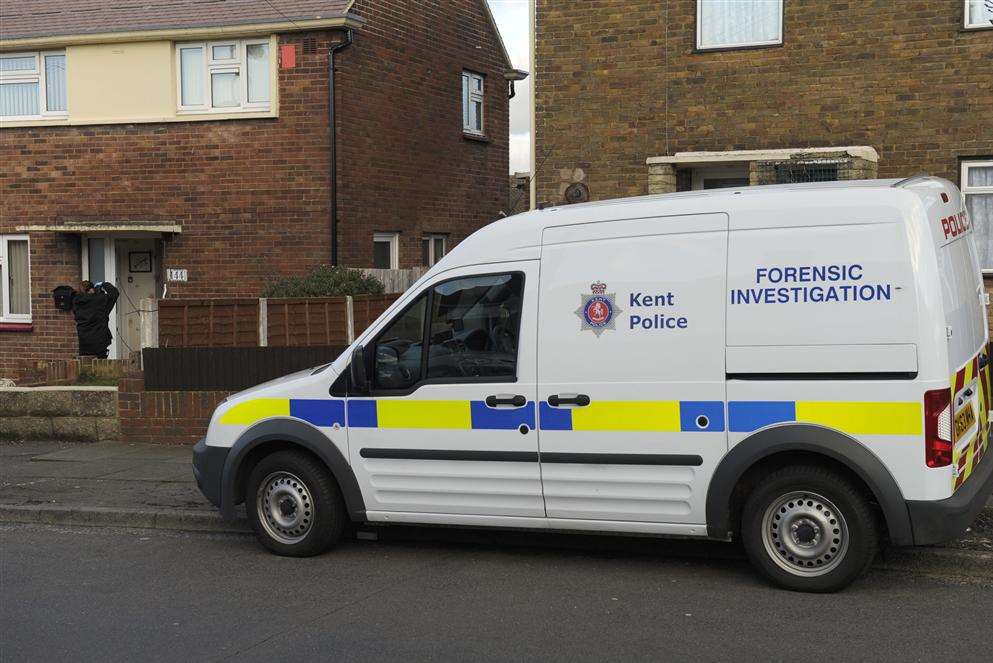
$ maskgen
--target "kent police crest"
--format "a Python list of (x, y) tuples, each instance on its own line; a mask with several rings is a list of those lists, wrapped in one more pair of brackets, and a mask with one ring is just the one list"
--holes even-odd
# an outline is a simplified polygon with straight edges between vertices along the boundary
[(592, 330), (598, 338), (605, 329), (615, 329), (616, 315), (621, 312), (615, 303), (615, 293), (606, 293), (606, 284), (594, 281), (591, 285), (591, 294), (581, 294), (581, 305), (574, 313), (581, 319), (581, 330)]

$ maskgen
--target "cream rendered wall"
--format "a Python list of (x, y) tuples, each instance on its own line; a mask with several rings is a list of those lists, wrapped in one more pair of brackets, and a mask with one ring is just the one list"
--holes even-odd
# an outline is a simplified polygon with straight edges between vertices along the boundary
[(172, 42), (167, 41), (71, 46), (66, 49), (69, 121), (73, 123), (159, 121), (176, 116), (175, 85)]

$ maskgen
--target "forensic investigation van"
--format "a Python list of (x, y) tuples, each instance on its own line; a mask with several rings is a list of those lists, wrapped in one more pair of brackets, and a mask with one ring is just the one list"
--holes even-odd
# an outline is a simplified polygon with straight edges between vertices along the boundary
[(215, 410), (206, 437), (194, 450), (194, 471), (202, 491), (229, 518), (242, 501), (261, 543), (276, 554), (318, 555), (338, 540), (347, 521), (592, 531), (741, 540), (753, 564), (780, 587), (825, 592), (845, 587), (867, 567), (881, 544), (928, 544), (954, 538), (964, 531), (993, 489), (993, 460), (986, 458), (991, 394), (986, 307), (973, 233), (959, 190), (947, 180), (917, 176), (910, 179), (787, 185), (649, 196), (533, 211), (495, 222), (466, 239), (426, 274), (332, 363), (232, 395)]

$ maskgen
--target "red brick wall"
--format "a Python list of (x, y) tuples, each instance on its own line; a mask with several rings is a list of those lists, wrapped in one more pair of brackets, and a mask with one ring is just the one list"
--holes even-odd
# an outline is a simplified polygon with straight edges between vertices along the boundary
[(962, 0), (879, 2), (786, 0), (783, 47), (695, 53), (696, 0), (588, 0), (537, 0), (535, 67), (537, 162), (545, 162), (537, 176), (538, 201), (560, 203), (560, 172), (583, 168), (593, 199), (648, 193), (646, 158), (678, 152), (860, 145), (872, 145), (880, 154), (879, 177), (898, 177), (927, 172), (958, 181), (958, 157), (993, 154), (990, 110), (993, 106), (993, 30), (963, 32)]
[[(189, 298), (258, 296), (264, 281), (330, 262), (327, 52), (336, 32), (281, 34), (280, 42), (296, 46), (296, 67), (279, 71), (280, 107), (279, 118), (206, 122), (1, 129), (0, 139), (0, 233), (14, 232), (15, 227), (70, 220), (117, 221), (157, 221), (182, 224), (183, 232), (164, 243), (164, 267), (187, 268), (190, 282), (169, 284), (169, 297)], [(354, 45), (337, 56), (340, 263), (370, 267), (373, 231), (401, 231), (401, 267), (419, 264), (421, 232), (449, 232), (450, 245), (496, 217), (506, 201), (508, 133), (505, 64), (479, 0), (407, 3), (360, 0), (353, 9), (368, 21), (355, 35)], [(18, 377), (14, 359), (55, 359), (73, 356), (77, 348), (71, 315), (53, 310), (49, 293), (57, 284), (76, 284), (81, 277), (79, 239), (36, 232), (31, 237), (33, 331), (0, 333), (0, 377)], [(461, 131), (461, 70), (465, 67), (487, 74), (486, 130), (490, 142), (464, 140)]]
[(120, 381), (118, 395), (118, 417), (120, 422), (121, 438), (129, 442), (167, 444), (192, 444), (199, 440), (205, 433), (214, 409), (231, 392), (167, 391), (144, 391), (144, 381), (142, 373), (136, 371)]

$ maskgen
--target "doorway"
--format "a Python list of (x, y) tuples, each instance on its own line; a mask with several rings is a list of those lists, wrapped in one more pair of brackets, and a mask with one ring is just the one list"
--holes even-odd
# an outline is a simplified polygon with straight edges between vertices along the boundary
[(107, 355), (111, 358), (127, 358), (131, 352), (141, 350), (142, 329), (141, 302), (145, 299), (155, 298), (160, 277), (158, 241), (153, 237), (144, 237), (83, 236), (82, 241), (82, 278), (94, 282), (107, 281), (113, 283), (120, 291), (120, 296), (111, 317), (113, 339)]

